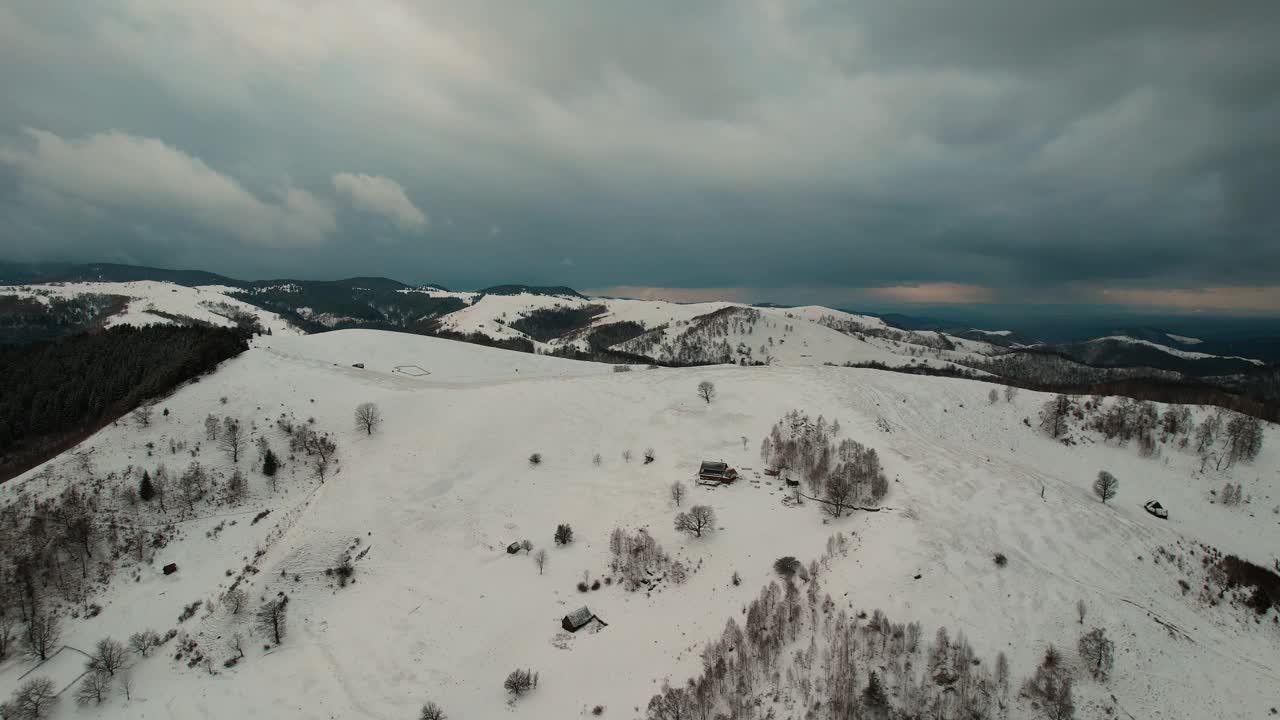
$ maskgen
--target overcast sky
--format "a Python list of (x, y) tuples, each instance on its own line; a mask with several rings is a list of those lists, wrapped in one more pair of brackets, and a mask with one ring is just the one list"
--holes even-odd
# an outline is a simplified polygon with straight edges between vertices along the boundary
[(617, 294), (837, 303), (873, 298), (907, 302), (1095, 302), (1187, 308), (1279, 309), (1280, 301), (1280, 3), (1189, 0), (966, 0), (962, 2), (779, 0), (601, 2), (351, 1), (7, 0), (0, 8), (0, 251), (7, 260), (111, 261), (207, 269), (240, 277), (381, 275), (468, 288), (504, 282), (568, 285)]

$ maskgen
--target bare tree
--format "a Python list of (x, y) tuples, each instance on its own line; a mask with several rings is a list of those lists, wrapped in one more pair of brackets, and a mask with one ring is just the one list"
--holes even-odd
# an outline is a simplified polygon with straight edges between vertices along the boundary
[(592, 460), (594, 466), (599, 466), (602, 464), (602, 457), (600, 453), (595, 453)]
[(194, 504), (203, 499), (207, 491), (208, 476), (199, 462), (193, 462), (178, 480), (178, 489), (183, 502), (187, 505), (188, 512), (194, 513)]
[(243, 659), (245, 656), (243, 635), (236, 631), (227, 641), (228, 650), (229, 649), (237, 654), (236, 659)]
[(48, 677), (38, 677), (27, 681), (15, 690), (9, 702), (3, 708), (5, 718), (13, 717), (22, 720), (38, 720), (46, 716), (57, 699), (57, 692), (54, 684)]
[(1071, 407), (1070, 400), (1065, 394), (1059, 394), (1047, 402), (1042, 408), (1040, 415), (1040, 427), (1050, 438), (1058, 438), (1066, 432), (1069, 415)]
[(239, 614), (243, 608), (247, 600), (247, 595), (243, 589), (236, 587), (228, 590), (223, 596), (223, 605), (228, 608), (231, 614)]
[(239, 454), (244, 447), (246, 440), (244, 431), (239, 420), (228, 416), (224, 419), (223, 428), (219, 440), (219, 446), (231, 456), (233, 463), (238, 463)]
[(11, 612), (6, 612), (0, 611), (0, 662), (3, 662), (9, 655), (12, 650), (14, 638), (13, 630), (16, 622), (14, 616)]
[(131, 696), (134, 685), (134, 681), (131, 674), (128, 670), (124, 670), (119, 675), (117, 679), (118, 684), (127, 701), (131, 701)]
[(244, 500), (248, 493), (248, 486), (247, 479), (239, 469), (235, 469), (222, 488), (223, 500), (230, 505), (237, 505)]
[(713, 400), (716, 395), (716, 388), (713, 382), (704, 380), (699, 383), (697, 387), (697, 393), (699, 397), (709, 404)]
[(534, 561), (539, 570), (539, 574), (542, 575), (546, 565), (548, 555), (545, 549), (540, 548), (533, 556)]
[(536, 679), (537, 675), (530, 670), (522, 669), (516, 669), (509, 674), (504, 682), (504, 688), (509, 692), (518, 697), (529, 690), (536, 686)]
[(161, 640), (159, 635), (153, 630), (147, 629), (147, 630), (136, 632), (131, 635), (129, 639), (129, 645), (132, 651), (145, 658), (150, 653), (152, 649), (160, 645)]
[(650, 720), (692, 720), (695, 716), (694, 702), (684, 688), (673, 688), (665, 682), (660, 692), (652, 697), (647, 707), (647, 715)]
[(206, 433), (206, 439), (211, 441), (217, 439), (219, 434), (220, 426), (219, 420), (217, 416), (213, 414), (208, 414), (204, 421), (204, 425)]
[(288, 597), (282, 593), (277, 597), (262, 604), (256, 614), (257, 627), (260, 631), (274, 639), (275, 644), (280, 644), (285, 636), (286, 632)]
[(421, 709), (419, 720), (446, 720), (447, 716), (439, 705), (434, 702), (428, 701)]
[(95, 649), (87, 664), (87, 668), (96, 672), (104, 673), (110, 677), (114, 677), (115, 673), (122, 668), (127, 658), (127, 651), (123, 643), (108, 637), (97, 642)]
[(1094, 678), (1101, 681), (1105, 681), (1112, 670), (1114, 658), (1114, 643), (1106, 637), (1103, 628), (1094, 628), (1080, 637), (1078, 645), (1079, 654), (1085, 662)]
[(629, 449), (622, 451), (622, 457), (625, 462), (629, 463), (633, 456), (632, 451)]
[(689, 533), (700, 538), (704, 532), (708, 532), (714, 529), (715, 517), (714, 511), (710, 506), (702, 505), (695, 505), (686, 513), (680, 513), (675, 517), (674, 526), (677, 531)]
[(359, 405), (355, 411), (355, 420), (357, 428), (365, 430), (368, 435), (372, 435), (373, 431), (382, 423), (382, 416), (377, 405), (370, 402), (366, 402)]
[(1256, 418), (1243, 415), (1236, 415), (1226, 424), (1225, 437), (1227, 445), (1226, 451), (1219, 460), (1219, 466), (1225, 459), (1227, 468), (1241, 460), (1252, 461), (1259, 454), (1263, 440), (1263, 436), (1261, 422)]
[(1076, 609), (1079, 624), (1083, 624), (1087, 609), (1083, 599), (1077, 600)]
[(996, 389), (992, 388), (988, 394), (988, 400), (989, 404), (994, 405), (999, 399), (999, 394)]
[(669, 490), (671, 498), (678, 508), (679, 508), (686, 493), (686, 487), (682, 481), (674, 481)]
[(112, 680), (111, 676), (104, 672), (92, 670), (84, 675), (84, 677), (77, 689), (75, 696), (76, 704), (85, 705), (101, 703), (109, 693)]
[(853, 483), (845, 472), (834, 472), (826, 478), (825, 487), (825, 493), (827, 497), (828, 504), (824, 505), (824, 509), (834, 517), (841, 517), (853, 492)]
[(1006, 385), (1004, 389), (1004, 398), (1006, 403), (1010, 403), (1016, 397), (1017, 393), (1017, 388), (1011, 385)]
[(54, 651), (61, 637), (61, 630), (59, 618), (52, 613), (35, 614), (30, 617), (27, 625), (26, 652), (28, 656), (43, 661)]
[(144, 404), (137, 407), (134, 411), (132, 415), (135, 421), (139, 426), (146, 427), (150, 425), (152, 420), (154, 410), (152, 406), (148, 404)]
[(1119, 482), (1117, 478), (1106, 470), (1100, 471), (1093, 484), (1093, 492), (1104, 504), (1116, 495), (1119, 486)]

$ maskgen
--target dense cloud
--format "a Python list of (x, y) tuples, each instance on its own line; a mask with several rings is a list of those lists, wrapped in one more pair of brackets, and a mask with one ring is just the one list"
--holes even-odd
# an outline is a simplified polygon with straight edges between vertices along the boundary
[(1140, 290), (1154, 298), (1169, 288), (1280, 286), (1280, 132), (1280, 6), (1273, 2), (1039, 2), (984, 0), (962, 3), (792, 1), (681, 3), (550, 2), (176, 3), (169, 0), (112, 0), (78, 8), (23, 0), (0, 10), (0, 207), (5, 255), (193, 264), (238, 275), (377, 273), (462, 286), (514, 281), (610, 286), (832, 289), (886, 285), (924, 288), (923, 298), (953, 287), (994, 299), (1100, 296), (1101, 288)]

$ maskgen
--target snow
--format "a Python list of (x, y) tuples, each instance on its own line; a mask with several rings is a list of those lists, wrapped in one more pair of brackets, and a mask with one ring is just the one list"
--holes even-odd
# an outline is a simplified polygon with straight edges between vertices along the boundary
[(1256, 365), (1264, 365), (1263, 361), (1236, 356), (1221, 356), (1192, 351), (1183, 350), (1128, 336), (1107, 336), (1087, 341), (1093, 343), (1107, 341), (1115, 341), (1148, 346), (1174, 356), (1186, 359), (1199, 359), (1222, 358), (1246, 361)]
[(1008, 336), (1012, 334), (1012, 331), (1008, 330), (986, 330), (973, 328), (972, 331), (988, 335), (1001, 336)]
[(72, 297), (88, 294), (120, 295), (129, 298), (128, 306), (121, 312), (106, 319), (105, 326), (128, 325), (138, 326), (172, 324), (173, 320), (147, 312), (151, 310), (190, 317), (216, 325), (230, 327), (235, 325), (234, 321), (220, 314), (216, 306), (225, 304), (238, 311), (255, 315), (261, 326), (275, 334), (300, 335), (300, 331), (278, 315), (233, 298), (230, 293), (240, 292), (239, 288), (215, 285), (192, 287), (157, 281), (133, 281), (129, 282), (83, 282), (6, 286), (0, 289), (0, 294), (10, 294), (41, 299), (44, 294), (62, 297)]
[[(1223, 475), (1197, 476), (1197, 458), (1168, 446), (1156, 460), (1080, 435), (1070, 448), (1023, 425), (1049, 396), (1023, 391), (1010, 403), (987, 404), (988, 383), (821, 365), (817, 356), (888, 352), (812, 323), (798, 323), (785, 342), (795, 366), (662, 369), (614, 373), (612, 367), (498, 350), (404, 334), (351, 330), (303, 337), (263, 336), (245, 353), (160, 403), (172, 412), (145, 429), (123, 419), (71, 451), (90, 455), (99, 477), (132, 464), (184, 463), (165, 449), (169, 438), (200, 441), (206, 414), (236, 415), (283, 448), (272, 418), (289, 411), (338, 436), (340, 469), (321, 485), (289, 460), (276, 493), (251, 471), (251, 500), (239, 509), (205, 509), (135, 582), (122, 575), (99, 598), (101, 616), (66, 622), (64, 643), (85, 650), (107, 633), (121, 639), (144, 627), (190, 631), (217, 660), (214, 674), (173, 661), (173, 642), (150, 658), (135, 660), (133, 697), (81, 710), (64, 697), (54, 718), (307, 717), (410, 718), (430, 698), (454, 717), (578, 718), (603, 703), (607, 717), (635, 717), (666, 676), (676, 685), (700, 669), (698, 650), (770, 580), (775, 557), (817, 558), (832, 532), (855, 533), (854, 547), (824, 572), (823, 585), (841, 607), (885, 610), (891, 617), (963, 631), (984, 658), (1005, 650), (1016, 678), (1027, 675), (1049, 641), (1074, 655), (1077, 598), (1117, 642), (1116, 672), (1107, 685), (1078, 680), (1077, 706), (1097, 704), (1114, 694), (1136, 718), (1263, 717), (1280, 679), (1280, 633), (1270, 615), (1259, 625), (1181, 594), (1171, 563), (1154, 564), (1155, 548), (1199, 540), (1268, 565), (1280, 538), (1275, 506), (1280, 436), (1269, 426), (1262, 456)], [(827, 521), (814, 503), (784, 508), (779, 479), (762, 476), (757, 448), (773, 423), (795, 407), (840, 422), (843, 434), (878, 449), (891, 483), (885, 511)], [(610, 586), (583, 595), (574, 588), (585, 570), (599, 578), (608, 564), (608, 533), (616, 527), (643, 528), (693, 570), (687, 583), (645, 595)], [(259, 548), (266, 550), (249, 585), (252, 606), (281, 590), (290, 594), (289, 636), (268, 652), (245, 618), (221, 610), (177, 624), (183, 605), (216, 595)], [(676, 479), (689, 485), (687, 502), (712, 505), (721, 529), (701, 539), (676, 534), (666, 488)], [(348, 588), (332, 588), (323, 571), (357, 537), (368, 550)], [(724, 459), (744, 476), (733, 486), (706, 488), (691, 482), (702, 459)], [(0, 488), (0, 498), (56, 492), (69, 471), (46, 482), (38, 468)], [(540, 686), (510, 709), (500, 683), (517, 666), (540, 671)], [(561, 634), (560, 619), (584, 604), (610, 624), (594, 633)], [(1237, 510), (1207, 503), (1207, 491), (1229, 480), (1243, 483), (1253, 503)], [(377, 402), (386, 420), (373, 436), (355, 430), (351, 411), (360, 402)], [(1118, 498), (1103, 506), (1089, 493), (1090, 482), (1102, 467), (1122, 479)], [(543, 576), (526, 554), (508, 555), (506, 545), (525, 537), (550, 554)], [(235, 630), (247, 634), (245, 661), (224, 670), (225, 639)], [(0, 693), (6, 695), (32, 663), (12, 658), (0, 666)], [(576, 541), (563, 549), (550, 543), (556, 523), (572, 523)], [(199, 460), (215, 470), (229, 471), (229, 458), (207, 446)], [(1149, 516), (1140, 505), (1155, 496), (1171, 511), (1167, 522)], [(705, 404), (693, 391), (702, 379), (717, 384), (715, 402)], [(1170, 636), (1151, 616), (1178, 625), (1191, 640)], [(419, 378), (395, 372), (409, 363), (431, 372)], [(787, 310), (767, 310), (768, 323), (784, 324)], [(177, 561), (181, 571), (165, 578), (158, 568)], [(637, 457), (648, 446), (658, 460), (646, 466)], [(993, 552), (1007, 554), (1008, 567), (994, 567)], [(1031, 709), (1015, 705), (1012, 718), (1031, 717)], [(533, 451), (545, 457), (537, 468), (526, 461)], [(214, 541), (205, 534), (231, 520)], [(49, 465), (74, 464), (68, 454)]]
[(1200, 344), (1204, 341), (1197, 338), (1167, 333), (1166, 336), (1175, 341), (1183, 344), (1190, 345)]

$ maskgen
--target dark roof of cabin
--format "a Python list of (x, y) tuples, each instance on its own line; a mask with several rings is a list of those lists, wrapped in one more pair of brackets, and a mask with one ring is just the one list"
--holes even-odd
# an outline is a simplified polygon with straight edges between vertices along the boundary
[(728, 468), (727, 463), (722, 462), (702, 461), (701, 465), (700, 472), (713, 472), (724, 473)]
[(586, 605), (564, 616), (571, 626), (580, 627), (590, 622), (594, 615)]

